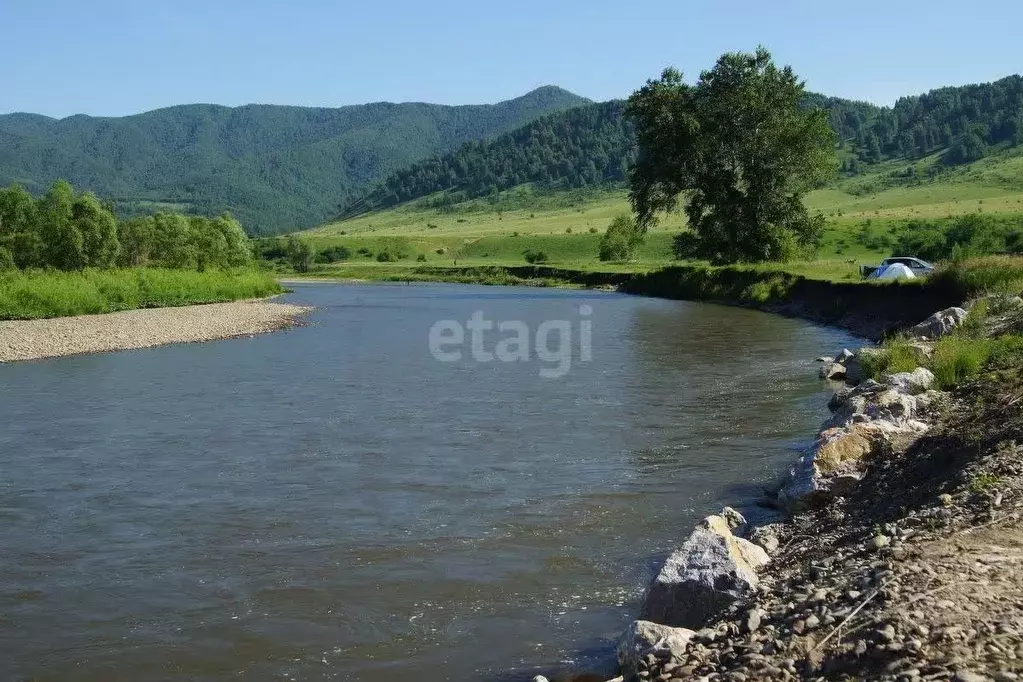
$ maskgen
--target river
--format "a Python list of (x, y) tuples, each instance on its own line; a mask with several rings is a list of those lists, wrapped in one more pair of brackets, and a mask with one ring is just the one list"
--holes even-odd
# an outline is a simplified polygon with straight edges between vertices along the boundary
[[(538, 670), (605, 665), (610, 641), (636, 613), (641, 592), (661, 557), (683, 539), (694, 522), (725, 504), (748, 503), (793, 460), (823, 418), (827, 387), (816, 379), (815, 356), (856, 343), (844, 332), (744, 309), (595, 292), (451, 285), (299, 285), (285, 300), (318, 306), (305, 327), (252, 338), (0, 365), (0, 679), (74, 680), (448, 680), (527, 679)], [(473, 314), (502, 328), (472, 335)], [(497, 344), (513, 333), (521, 332), (528, 348)]]

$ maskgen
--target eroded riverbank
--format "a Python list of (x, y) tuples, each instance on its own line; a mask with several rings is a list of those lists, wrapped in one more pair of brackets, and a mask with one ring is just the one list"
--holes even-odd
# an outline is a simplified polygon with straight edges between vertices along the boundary
[(293, 326), (313, 308), (263, 299), (179, 307), (142, 309), (103, 314), (32, 320), (0, 321), (0, 362), (9, 362), (103, 352), (145, 348), (174, 343), (210, 341), (269, 332)]

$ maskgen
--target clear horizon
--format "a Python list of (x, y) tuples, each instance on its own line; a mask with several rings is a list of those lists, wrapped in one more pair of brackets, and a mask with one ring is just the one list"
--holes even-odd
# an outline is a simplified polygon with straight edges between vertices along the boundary
[(1019, 72), (1023, 52), (1014, 32), (1023, 19), (1023, 5), (1007, 0), (989, 0), (973, 5), (970, 16), (985, 19), (964, 22), (958, 2), (912, 0), (896, 3), (865, 0), (854, 14), (828, 5), (807, 12), (804, 3), (791, 0), (768, 7), (747, 1), (726, 7), (707, 2), (673, 3), (655, 0), (624, 8), (608, 2), (520, 3), (513, 12), (444, 0), (427, 7), (404, 0), (387, 5), (341, 7), (325, 0), (297, 0), (285, 6), (275, 2), (226, 0), (213, 6), (193, 0), (140, 4), (119, 0), (99, 0), (89, 5), (61, 0), (46, 6), (9, 3), (0, 10), (0, 21), (15, 28), (0, 46), (0, 56), (9, 67), (0, 74), (1, 113), (25, 112), (61, 118), (73, 115), (124, 116), (181, 104), (207, 103), (234, 107), (252, 104), (335, 107), (385, 101), (448, 104), (488, 104), (515, 98), (543, 85), (554, 85), (596, 101), (625, 97), (670, 64), (694, 78), (724, 51), (751, 50), (763, 43), (781, 64), (791, 65), (813, 92), (885, 105), (939, 87), (987, 82)]

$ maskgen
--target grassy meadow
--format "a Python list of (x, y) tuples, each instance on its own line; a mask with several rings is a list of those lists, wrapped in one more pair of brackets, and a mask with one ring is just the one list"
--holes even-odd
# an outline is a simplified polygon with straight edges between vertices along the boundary
[[(314, 275), (386, 279), (423, 265), (435, 267), (470, 267), (524, 265), (526, 251), (544, 251), (549, 266), (585, 270), (643, 272), (674, 263), (672, 236), (686, 227), (684, 215), (670, 215), (651, 231), (628, 263), (603, 263), (597, 257), (599, 238), (615, 215), (630, 212), (625, 189), (577, 190), (562, 192), (535, 192), (527, 186), (512, 189), (491, 199), (480, 199), (453, 205), (442, 205), (437, 196), (297, 233), (317, 251), (342, 244), (354, 252), (347, 262), (316, 266)], [(766, 265), (812, 278), (840, 281), (858, 280), (858, 265), (873, 263), (892, 254), (892, 234), (912, 220), (941, 220), (969, 213), (983, 213), (1023, 223), (1023, 155), (998, 155), (929, 177), (937, 157), (913, 163), (891, 162), (872, 167), (869, 173), (841, 179), (807, 197), (808, 206), (825, 214), (828, 226), (815, 260)], [(399, 258), (394, 262), (378, 262), (377, 257), (384, 251)]]
[(123, 310), (222, 302), (266, 296), (281, 292), (281, 287), (269, 273), (250, 269), (193, 271), (152, 268), (103, 270), (93, 269), (72, 272), (54, 271), (0, 271), (0, 320), (33, 319), (113, 312)]

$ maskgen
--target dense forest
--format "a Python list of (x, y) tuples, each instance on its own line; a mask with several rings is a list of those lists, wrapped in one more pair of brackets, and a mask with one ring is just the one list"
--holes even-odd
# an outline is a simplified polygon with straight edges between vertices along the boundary
[(51, 268), (68, 271), (89, 268), (131, 267), (151, 265), (203, 271), (209, 268), (222, 268), (246, 265), (253, 259), (249, 241), (240, 223), (228, 214), (212, 219), (206, 217), (164, 213), (118, 221), (110, 204), (102, 202), (91, 192), (76, 192), (68, 182), (58, 179), (40, 198), (33, 198), (20, 184), (0, 189), (0, 271), (7, 269)]
[(179, 106), (118, 118), (75, 116), (60, 120), (31, 114), (0, 115), (0, 186), (18, 182), (37, 196), (60, 177), (112, 200), (119, 215), (126, 216), (165, 210), (212, 216), (230, 210), (255, 234), (278, 233), (316, 224), (338, 213), (338, 206), (372, 186), (374, 182), (412, 162), (458, 148), (462, 143), (508, 132), (543, 115), (589, 102), (557, 87), (543, 87), (524, 96), (494, 105), (452, 106), (379, 103), (335, 108), (253, 105), (233, 108), (202, 104)]
[[(345, 205), (342, 217), (356, 215), (440, 192), (448, 192), (437, 201), (455, 203), (464, 199), (482, 197), (527, 182), (546, 188), (576, 187), (624, 181), (629, 163), (636, 157), (636, 145), (631, 124), (623, 118), (624, 104), (613, 100), (546, 116), (515, 131), (486, 141), (465, 144), (459, 150), (422, 161), (390, 174), (372, 190)], [(914, 158), (944, 150), (943, 160), (947, 164), (965, 163), (983, 157), (990, 145), (1023, 143), (1023, 77), (1013, 76), (990, 84), (943, 88), (923, 95), (900, 99), (892, 109), (808, 92), (802, 106), (825, 109), (842, 145), (850, 151), (842, 169), (853, 174), (864, 165), (894, 158)]]
[(938, 89), (919, 96), (901, 98), (894, 107), (880, 110), (877, 115), (860, 126), (854, 137), (859, 155), (865, 161), (874, 162), (889, 158), (917, 158), (942, 150), (947, 150), (943, 160), (950, 165), (971, 162), (984, 156), (988, 146), (1002, 144), (1018, 145), (1023, 143), (1023, 76), (1015, 75), (991, 83)]
[(468, 143), (455, 152), (417, 163), (391, 174), (372, 192), (347, 206), (345, 212), (349, 215), (393, 205), (441, 191), (454, 190), (446, 199), (452, 202), (493, 194), (520, 184), (533, 183), (545, 187), (582, 187), (623, 180), (629, 166), (635, 158), (636, 148), (632, 126), (623, 118), (624, 102), (612, 101), (571, 110), (539, 119), (515, 131), (487, 141)]

